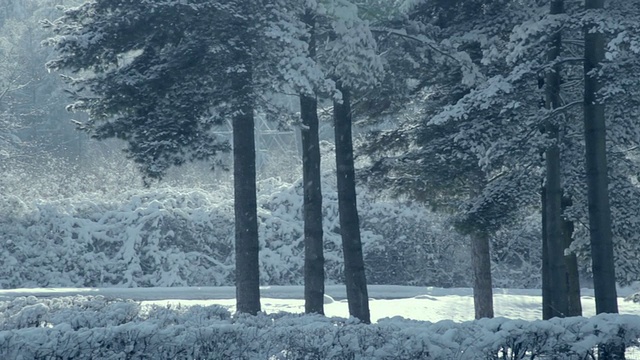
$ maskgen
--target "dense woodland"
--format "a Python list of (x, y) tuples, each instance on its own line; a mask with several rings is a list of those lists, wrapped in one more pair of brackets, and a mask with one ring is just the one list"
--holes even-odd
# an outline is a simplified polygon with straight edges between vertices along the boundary
[(254, 314), (260, 310), (259, 284), (305, 284), (306, 312), (323, 314), (324, 283), (346, 283), (350, 314), (368, 323), (367, 282), (474, 288), (476, 317), (493, 317), (492, 287), (543, 287), (545, 318), (580, 315), (579, 287), (594, 286), (598, 312), (617, 313), (615, 284), (630, 285), (640, 274), (639, 99), (640, 1), (567, 0), (386, 0), (126, 1), (0, 0), (0, 263), (0, 284), (4, 287), (45, 286), (126, 286), (237, 285), (238, 311)]

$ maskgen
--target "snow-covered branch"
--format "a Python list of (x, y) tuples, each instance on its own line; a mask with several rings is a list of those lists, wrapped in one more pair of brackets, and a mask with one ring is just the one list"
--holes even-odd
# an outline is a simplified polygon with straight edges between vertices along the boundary
[(436, 43), (432, 40), (428, 38), (423, 35), (410, 35), (403, 31), (395, 29), (387, 28), (373, 28), (370, 30), (374, 33), (378, 33), (397, 36), (406, 39), (418, 42), (426, 46), (432, 50), (456, 62), (460, 60), (455, 58), (455, 57), (439, 48)]

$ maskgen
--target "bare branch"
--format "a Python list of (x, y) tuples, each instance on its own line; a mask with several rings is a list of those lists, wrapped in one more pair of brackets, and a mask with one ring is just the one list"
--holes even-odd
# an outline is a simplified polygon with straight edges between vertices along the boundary
[(576, 39), (563, 39), (563, 44), (573, 45), (575, 46), (584, 47), (584, 40)]
[(585, 60), (584, 57), (569, 57), (565, 58), (560, 58), (543, 66), (542, 66), (535, 71), (539, 72), (546, 71), (558, 65), (561, 65), (567, 63), (578, 63), (582, 64)]
[(8, 93), (10, 89), (9, 87), (5, 88), (0, 94), (0, 101), (2, 101), (2, 100)]
[(578, 105), (582, 105), (583, 104), (583, 100), (579, 100), (564, 105), (554, 109), (548, 112), (547, 117), (548, 118), (565, 112), (574, 107)]

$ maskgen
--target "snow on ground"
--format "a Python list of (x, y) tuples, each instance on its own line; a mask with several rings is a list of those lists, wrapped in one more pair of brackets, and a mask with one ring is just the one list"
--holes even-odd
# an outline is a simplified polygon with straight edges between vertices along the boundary
[[(409, 319), (422, 320), (434, 322), (447, 319), (458, 322), (472, 320), (474, 316), (472, 290), (465, 288), (453, 288), (449, 289), (426, 287), (419, 287), (384, 285), (369, 286), (371, 317), (374, 322), (383, 318), (399, 316)], [(235, 287), (174, 287), (172, 288), (52, 288), (0, 290), (0, 301), (7, 301), (19, 296), (54, 297), (77, 295), (102, 295), (106, 297), (138, 300), (144, 305), (167, 304), (187, 306), (219, 304), (235, 312)], [(514, 319), (532, 320), (541, 319), (541, 299), (540, 290), (522, 289), (494, 289), (494, 305), (496, 316)], [(261, 288), (262, 310), (268, 313), (281, 312), (304, 313), (303, 286), (269, 286)], [(326, 287), (325, 311), (327, 316), (349, 317), (344, 286), (332, 285)], [(640, 315), (640, 304), (623, 300), (634, 291), (624, 288), (618, 292), (620, 313)], [(595, 303), (592, 289), (582, 289), (583, 316), (595, 316)]]

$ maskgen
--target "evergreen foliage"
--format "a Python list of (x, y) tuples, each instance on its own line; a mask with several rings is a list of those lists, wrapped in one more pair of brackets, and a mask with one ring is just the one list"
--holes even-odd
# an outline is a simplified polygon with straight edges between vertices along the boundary
[[(585, 19), (580, 2), (567, 2), (567, 15), (548, 15), (548, 4), (532, 1), (525, 6), (515, 1), (476, 2), (470, 1), (448, 2), (407, 2), (406, 15), (386, 25), (384, 49), (395, 78), (406, 82), (414, 93), (393, 107), (406, 109), (401, 117), (382, 114), (382, 125), (363, 146), (365, 154), (376, 153), (364, 175), (371, 184), (414, 199), (451, 209), (468, 225), (480, 220), (480, 228), (494, 231), (511, 222), (516, 208), (534, 208), (539, 206), (539, 189), (544, 173), (541, 154), (550, 143), (546, 133), (539, 131), (550, 119), (559, 127), (563, 186), (573, 205), (565, 210), (563, 217), (577, 222), (572, 250), (580, 254), (582, 269), (588, 269), (590, 258), (586, 248), (587, 214), (583, 139), (580, 118), (582, 71), (580, 40)], [(607, 106), (613, 115), (609, 116), (609, 146), (612, 211), (621, 215), (635, 208), (632, 165), (638, 140), (631, 108), (622, 103), (633, 104), (633, 90), (625, 87), (636, 79), (614, 71), (635, 66), (627, 55), (634, 57), (634, 40), (628, 35), (636, 29), (629, 19), (636, 16), (627, 3), (614, 2), (600, 16), (599, 24), (606, 28), (609, 52), (602, 68), (606, 79), (603, 94), (616, 94), (607, 98)], [(539, 107), (544, 95), (537, 82), (553, 65), (545, 59), (548, 35), (561, 28), (567, 35), (566, 50), (558, 62), (563, 64), (561, 106), (552, 112)], [(636, 274), (631, 265), (627, 249), (638, 242), (630, 227), (636, 225), (637, 216), (613, 216), (614, 242), (619, 282), (626, 283)], [(405, 43), (423, 50), (404, 53), (396, 45)], [(479, 191), (472, 196), (468, 185), (476, 178)], [(613, 59), (620, 55), (621, 66)], [(623, 86), (630, 92), (618, 92)]]
[(233, 45), (225, 39), (233, 39), (235, 30), (230, 22), (236, 14), (223, 4), (208, 1), (186, 2), (166, 2), (96, 1), (66, 10), (64, 16), (50, 24), (56, 36), (49, 41), (60, 56), (46, 64), (51, 70), (70, 70), (72, 75), (65, 77), (72, 88), (73, 104), (69, 106), (70, 110), (87, 112), (90, 120), (79, 125), (98, 139), (119, 138), (127, 141), (126, 154), (138, 164), (148, 178), (161, 178), (170, 166), (180, 165), (187, 161), (214, 159), (217, 153), (231, 150), (226, 138), (221, 139), (210, 131), (213, 126), (222, 122), (225, 115), (230, 114), (231, 77), (234, 73)]

